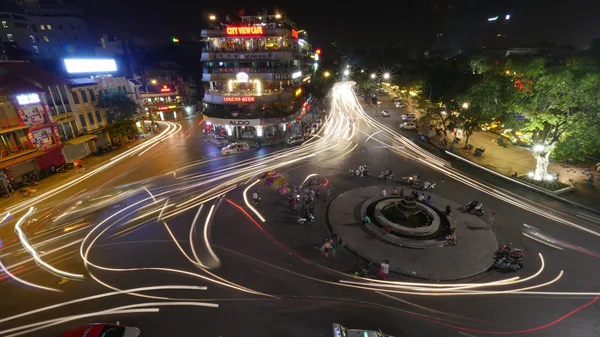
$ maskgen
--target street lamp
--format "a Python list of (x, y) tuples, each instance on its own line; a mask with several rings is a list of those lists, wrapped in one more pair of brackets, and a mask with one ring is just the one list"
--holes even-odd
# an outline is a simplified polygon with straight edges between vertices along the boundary
[(387, 80), (390, 78), (390, 74), (389, 73), (385, 73), (383, 76), (384, 79)]
[(209, 17), (209, 20), (214, 21), (216, 20), (216, 16), (213, 14), (212, 13)]
[(468, 109), (469, 108), (469, 104), (468, 102), (464, 102), (462, 105), (463, 110), (464, 109)]
[(374, 73), (373, 72), (370, 76), (371, 79), (375, 79), (376, 78), (376, 74)]
[(275, 16), (276, 19), (281, 19), (281, 14), (277, 13)]
[(350, 72), (347, 68), (346, 70), (344, 70), (343, 74), (345, 75), (343, 76), (347, 76), (351, 73)]
[(157, 80), (153, 79), (151, 80), (146, 84), (145, 89), (146, 94), (148, 94), (148, 85), (151, 84), (155, 85), (157, 82)]
[(325, 77), (326, 78), (330, 77), (330, 72), (326, 71), (323, 73), (324, 78)]

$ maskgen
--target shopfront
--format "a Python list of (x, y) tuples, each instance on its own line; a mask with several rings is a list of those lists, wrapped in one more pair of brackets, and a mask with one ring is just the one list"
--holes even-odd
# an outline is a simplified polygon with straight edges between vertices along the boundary
[(231, 119), (217, 118), (203, 115), (209, 130), (223, 136), (234, 137), (238, 139), (252, 139), (263, 136), (263, 129), (260, 119)]

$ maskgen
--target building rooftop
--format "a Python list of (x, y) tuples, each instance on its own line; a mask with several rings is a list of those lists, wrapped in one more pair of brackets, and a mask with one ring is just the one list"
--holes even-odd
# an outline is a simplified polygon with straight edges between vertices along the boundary
[(7, 74), (13, 74), (40, 87), (43, 87), (53, 85), (64, 85), (69, 83), (65, 79), (28, 62), (22, 61), (0, 61), (0, 75)]
[(0, 96), (11, 96), (20, 94), (27, 93), (43, 92), (44, 90), (36, 86), (24, 79), (17, 76), (13, 74), (7, 74), (9, 75), (0, 76)]
[(67, 79), (67, 81), (71, 86), (75, 87), (80, 86), (85, 86), (96, 85), (99, 83), (93, 79), (87, 77), (83, 77), (81, 78), (77, 78)]

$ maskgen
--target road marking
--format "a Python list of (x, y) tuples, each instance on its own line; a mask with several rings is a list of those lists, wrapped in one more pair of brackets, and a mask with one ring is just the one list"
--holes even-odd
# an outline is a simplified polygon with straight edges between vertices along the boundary
[(585, 219), (591, 221), (595, 223), (600, 224), (600, 219), (594, 216), (590, 215), (586, 213), (577, 212), (577, 217)]
[(473, 335), (463, 332), (459, 330), (458, 333), (458, 334), (471, 337), (475, 337), (477, 336)]

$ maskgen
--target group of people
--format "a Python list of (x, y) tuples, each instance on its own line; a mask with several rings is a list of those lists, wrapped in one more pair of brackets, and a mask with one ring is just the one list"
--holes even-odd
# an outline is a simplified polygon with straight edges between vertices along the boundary
[(342, 237), (337, 234), (333, 233), (331, 237), (325, 239), (325, 241), (321, 246), (319, 249), (321, 253), (322, 256), (327, 257), (331, 257), (335, 258), (336, 254), (337, 247), (343, 245), (343, 241)]

